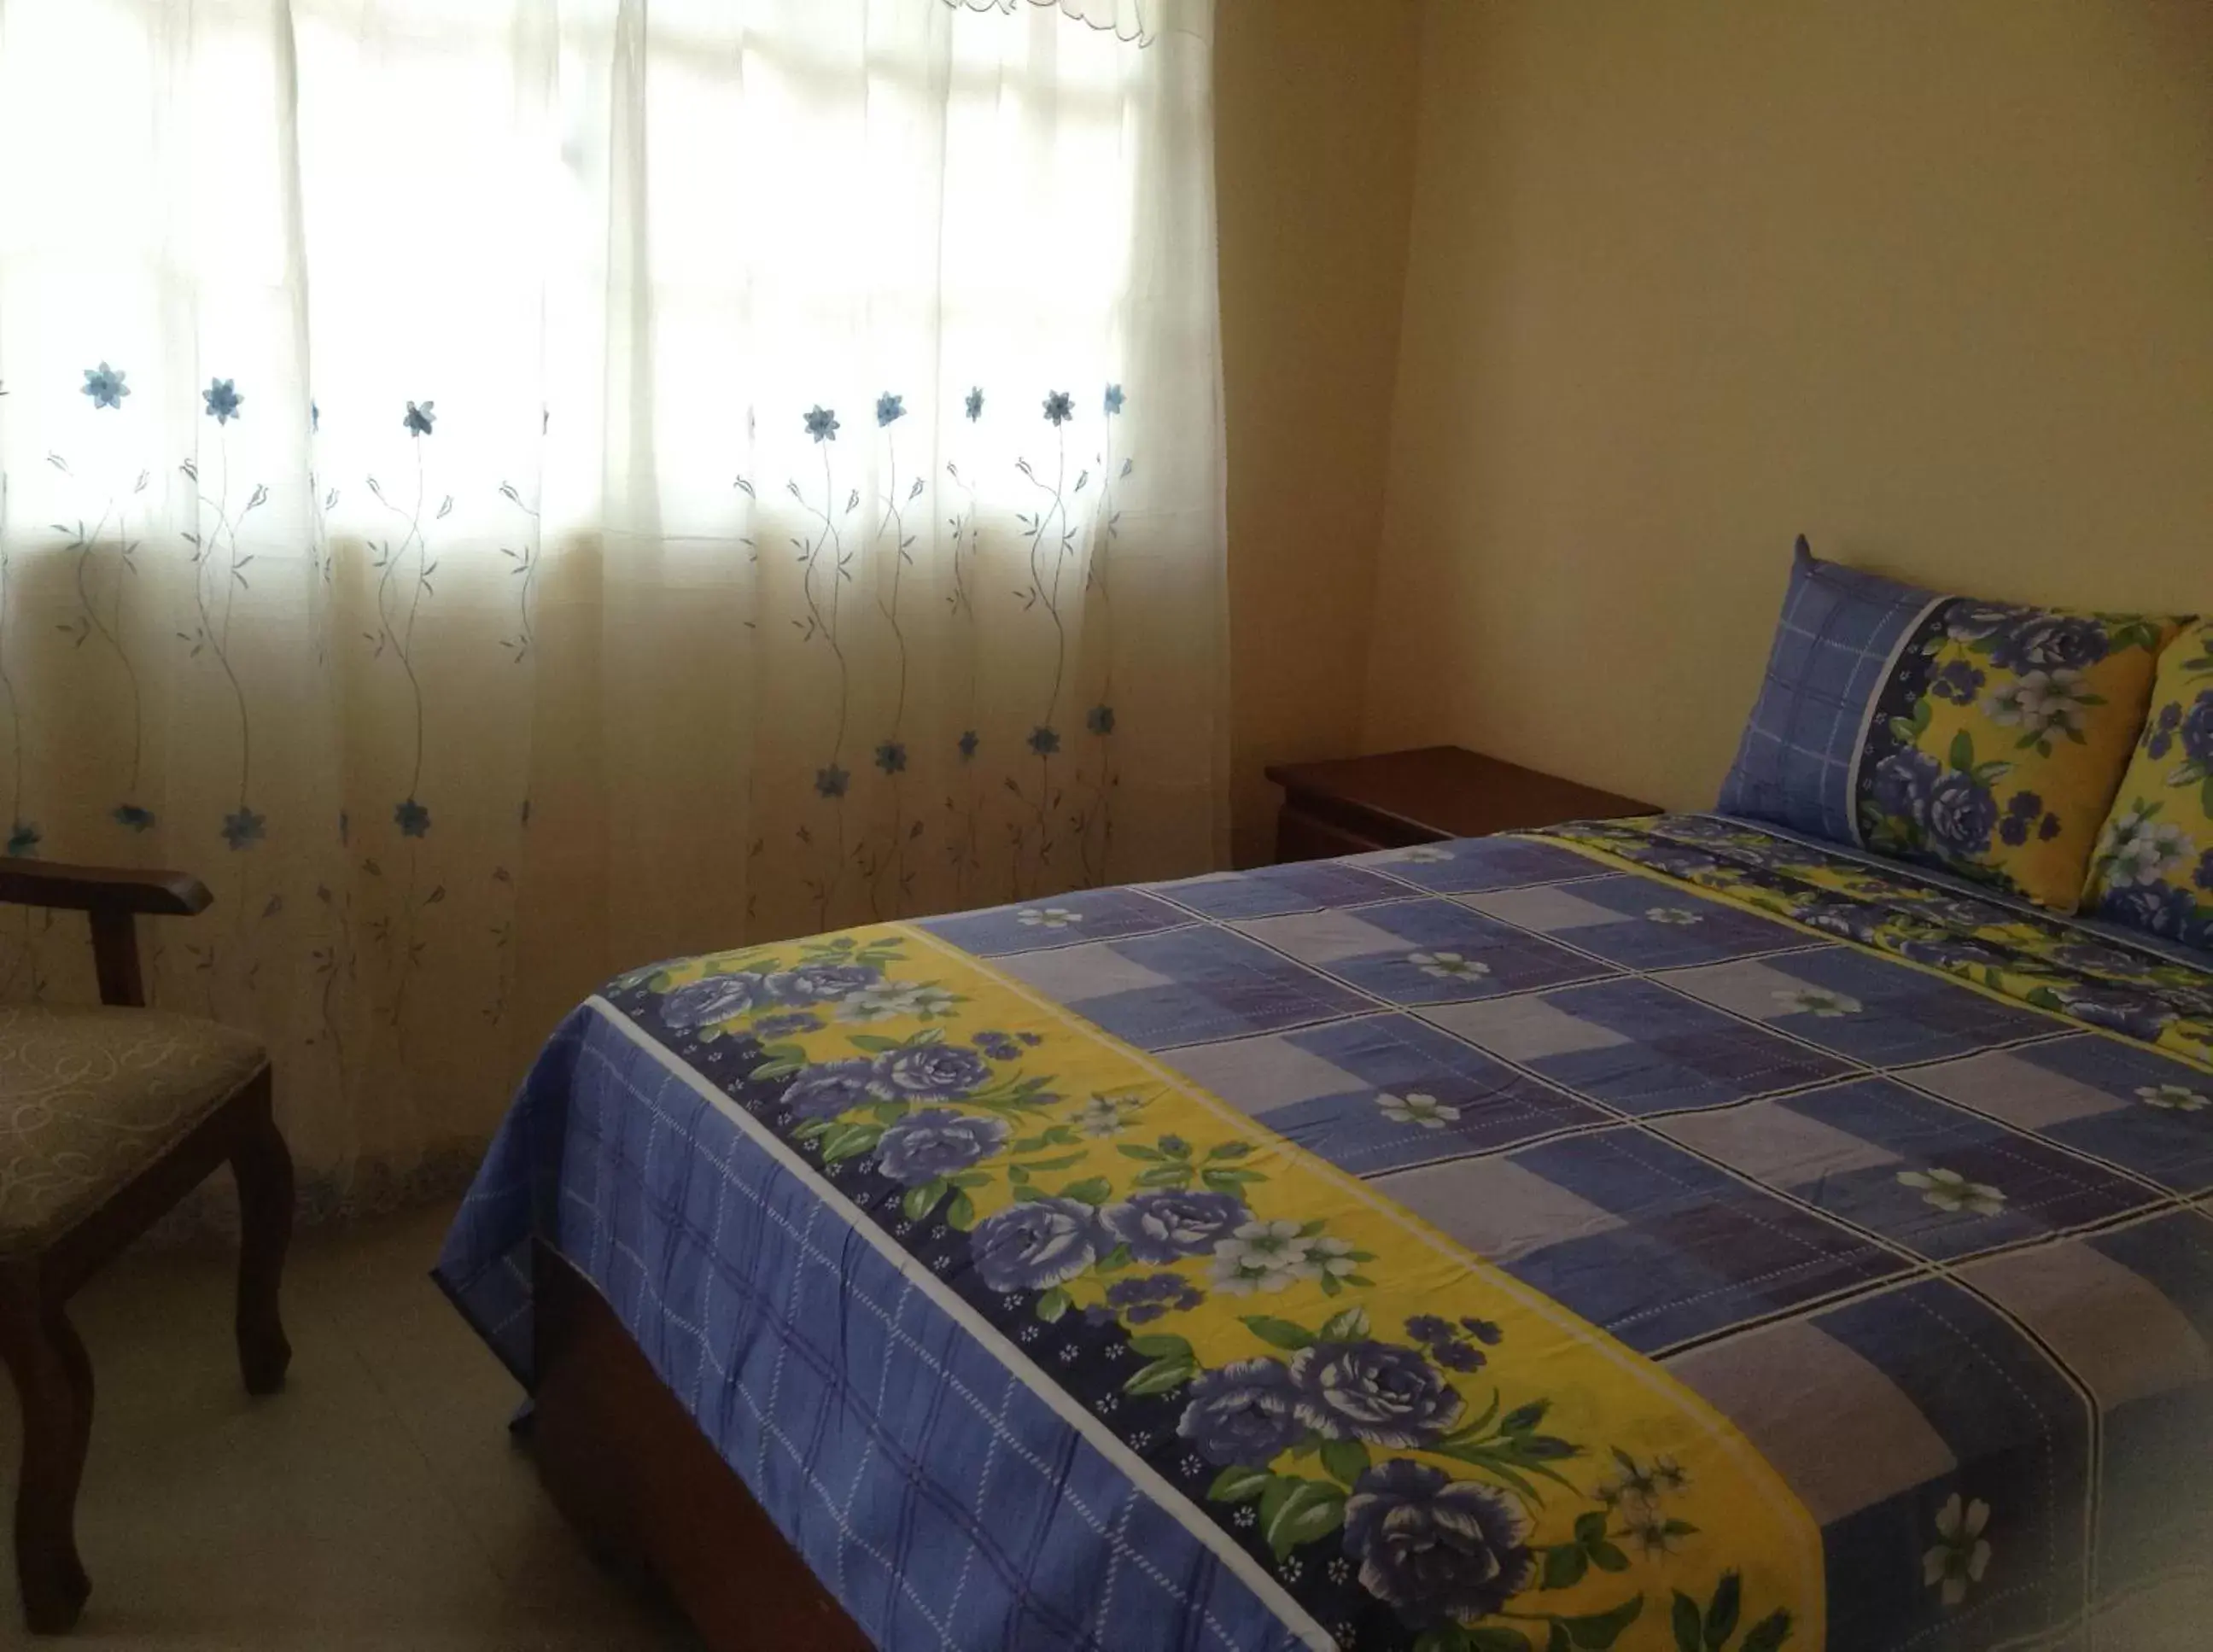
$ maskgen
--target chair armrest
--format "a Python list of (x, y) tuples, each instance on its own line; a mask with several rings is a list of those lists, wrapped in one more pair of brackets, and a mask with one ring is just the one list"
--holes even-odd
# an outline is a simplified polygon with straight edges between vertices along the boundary
[(205, 909), (213, 899), (204, 883), (186, 873), (156, 870), (134, 870), (68, 865), (25, 858), (0, 857), (0, 904), (25, 905), (115, 915), (137, 914), (191, 916)]

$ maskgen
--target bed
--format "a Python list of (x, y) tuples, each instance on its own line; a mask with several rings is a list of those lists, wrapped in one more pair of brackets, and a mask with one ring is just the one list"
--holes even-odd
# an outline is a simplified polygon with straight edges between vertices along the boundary
[(544, 1048), (454, 1226), (437, 1277), (537, 1400), (547, 1473), (571, 1515), (671, 1581), (713, 1640), (771, 1645), (1419, 1649), (1419, 1652), (2194, 1646), (2213, 1515), (2213, 956), (1979, 893), (1954, 880), (1726, 816), (1669, 814), (1073, 895), (660, 964), (621, 976), (573, 1012)]

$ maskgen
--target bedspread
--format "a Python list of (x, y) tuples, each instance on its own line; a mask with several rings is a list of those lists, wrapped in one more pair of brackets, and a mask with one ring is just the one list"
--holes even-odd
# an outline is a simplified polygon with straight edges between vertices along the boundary
[(1459, 1652), (1622, 1646), (1765, 1652), (1777, 1646), (2157, 1645), (2167, 1591), (2196, 1577), (2213, 1506), (2198, 1459), (2213, 1418), (2213, 963), (1716, 817), (1661, 817), (1071, 896), (655, 965), (613, 981), (548, 1042), (454, 1226), (439, 1277), (520, 1376), (529, 1376), (528, 1242), (546, 1237), (596, 1283), (666, 1382), (863, 1629), (886, 1645), (1392, 1646)]

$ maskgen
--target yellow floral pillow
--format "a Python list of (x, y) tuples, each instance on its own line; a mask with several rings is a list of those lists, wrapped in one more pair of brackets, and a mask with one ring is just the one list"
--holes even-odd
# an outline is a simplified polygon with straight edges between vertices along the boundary
[(2202, 949), (2213, 950), (2213, 620), (2204, 620), (2182, 633), (2161, 654), (2147, 721), (2100, 838), (2083, 906), (2095, 915)]
[(2143, 720), (2159, 654), (2182, 622), (2174, 619), (2050, 611), (1953, 598), (1935, 604), (1909, 637), (1879, 693), (1857, 771), (1857, 827), (1867, 847), (1984, 882), (2060, 912), (2075, 911), (2092, 853)]

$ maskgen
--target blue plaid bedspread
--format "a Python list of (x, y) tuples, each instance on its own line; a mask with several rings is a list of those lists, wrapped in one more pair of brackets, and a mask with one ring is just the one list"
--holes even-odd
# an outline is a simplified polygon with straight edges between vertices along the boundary
[[(1881, 865), (1705, 817), (1665, 817), (1622, 836), (1642, 864), (1606, 863), (1542, 837), (1489, 838), (1161, 885), (1086, 892), (924, 924), (1352, 1173), (1667, 1370), (1738, 1425), (1823, 1527), (1828, 1616), (1792, 1642), (1845, 1649), (2199, 1645), (2213, 1498), (2213, 1075), (2158, 1045), (2161, 1028), (2213, 1015), (2213, 960), (1916, 879), (1970, 952), (2009, 945), (2097, 984), (2066, 1014), (1844, 938), (1832, 889), (1812, 929), (1716, 897), (1692, 875), (1735, 856), (1765, 876), (1785, 861)], [(451, 1232), (437, 1275), (524, 1382), (530, 1379), (529, 1241), (542, 1235), (594, 1282), (670, 1389), (865, 1631), (886, 1647), (1271, 1648), (1331, 1641), (1282, 1617), (1198, 1536), (1180, 1499), (1206, 1482), (1139, 1474), (1093, 1442), (1036, 1351), (953, 1314), (817, 1192), (803, 1161), (722, 1100), (721, 1072), (680, 1064), (604, 997), (565, 1021), (530, 1074)], [(1619, 1644), (1672, 1648), (1681, 1625), (1648, 1617)]]

